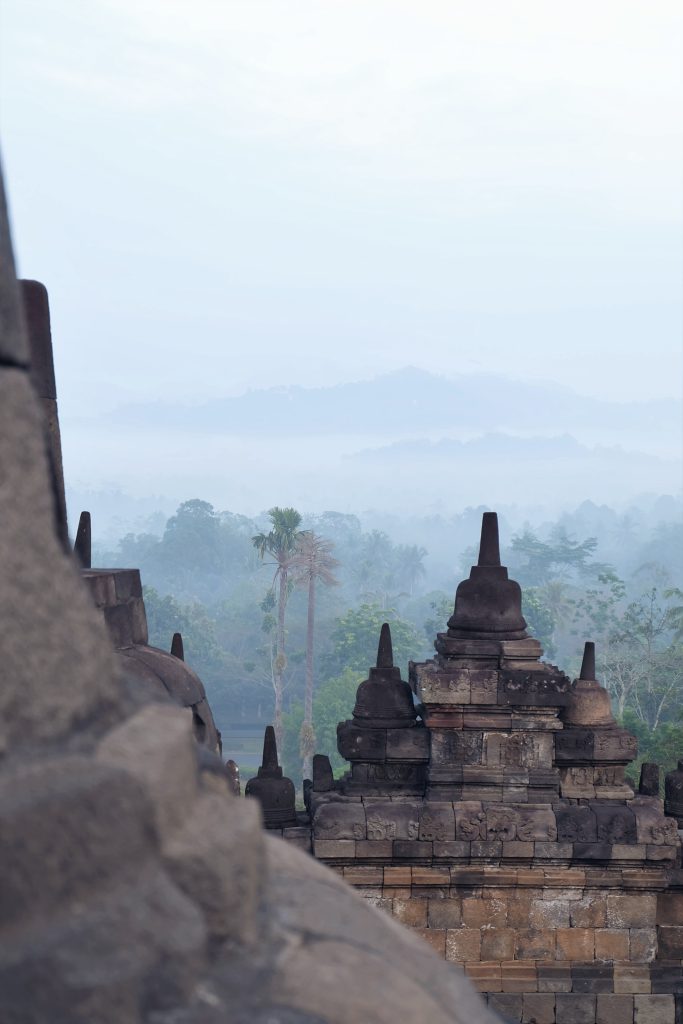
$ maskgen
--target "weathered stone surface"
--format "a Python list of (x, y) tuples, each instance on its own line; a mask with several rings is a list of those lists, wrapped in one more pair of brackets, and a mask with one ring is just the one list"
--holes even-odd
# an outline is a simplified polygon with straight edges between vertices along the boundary
[(93, 601), (103, 617), (111, 642), (116, 650), (116, 658), (130, 688), (141, 691), (148, 696), (163, 691), (174, 701), (184, 707), (192, 707), (193, 729), (197, 742), (216, 752), (220, 749), (220, 741), (202, 681), (180, 656), (183, 652), (176, 639), (175, 644), (176, 653), (163, 651), (148, 644), (148, 632), (139, 570), (135, 569), (87, 569), (83, 570), (82, 577), (91, 594)]
[(189, 713), (172, 706), (155, 705), (145, 707), (132, 717), (110, 732), (100, 743), (97, 754), (98, 760), (125, 770), (139, 781), (148, 795), (153, 807), (153, 820), (162, 841), (168, 839), (181, 825), (198, 792), (197, 763)]
[(489, 841), (511, 841), (516, 839), (517, 833), (517, 815), (513, 809), (502, 806), (491, 805), (486, 808), (485, 815), (485, 838)]
[(677, 820), (679, 828), (683, 828), (683, 760), (679, 760), (677, 769), (669, 773), (665, 777), (665, 797), (664, 806), (665, 814)]
[[(442, 1021), (462, 1020), (472, 1024), (495, 1024), (492, 1017), (468, 985), (460, 1001), (460, 977), (440, 963), (424, 942), (388, 918), (366, 907), (327, 871), (289, 852), (284, 856), (278, 840), (267, 840), (270, 863), (268, 899), (273, 909), (273, 927), (277, 936), (286, 923), (288, 938), (278, 957), (279, 970), (276, 977), (268, 982), (270, 999), (319, 1015), (319, 1020), (343, 1024), (354, 1021), (382, 1024), (400, 1019)], [(334, 1005), (324, 990), (338, 973), (354, 979), (343, 1001)], [(317, 947), (310, 937), (321, 935), (321, 922), (325, 922), (325, 942)]]
[(596, 801), (591, 807), (595, 814), (597, 823), (597, 842), (620, 843), (635, 843), (638, 839), (637, 835), (635, 815), (628, 807), (609, 804), (602, 805)]
[(386, 761), (411, 761), (426, 762), (429, 757), (430, 746), (428, 730), (419, 724), (410, 728), (390, 729), (386, 730)]
[(617, 892), (609, 894), (606, 898), (607, 922), (610, 928), (634, 928), (652, 926), (656, 922), (657, 896), (653, 893), (624, 893)]
[(320, 805), (315, 812), (313, 820), (313, 835), (315, 839), (331, 840), (336, 839), (348, 839), (361, 840), (366, 838), (366, 816), (364, 806), (360, 803), (331, 802)]
[(470, 703), (471, 691), (469, 673), (455, 667), (443, 668), (435, 661), (428, 661), (424, 663), (414, 665), (414, 673), (416, 692), (419, 698), (425, 703), (435, 703), (443, 705), (461, 705)]
[(527, 669), (509, 669), (502, 673), (498, 688), (498, 705), (532, 705), (540, 707), (563, 707), (567, 701), (570, 684), (568, 677), (544, 663), (539, 663)]
[(596, 1024), (628, 1024), (633, 1018), (633, 995), (599, 993), (597, 997), (596, 1016)]
[(261, 841), (261, 823), (257, 805), (247, 802), (239, 806), (216, 794), (205, 794), (198, 799), (185, 819), (181, 828), (166, 841), (163, 850), (164, 860), (170, 874), (178, 886), (202, 910), (210, 938), (218, 941), (231, 940), (246, 948), (254, 944), (259, 936), (258, 911), (261, 885), (265, 872), (265, 846)]
[[(103, 630), (79, 580), (77, 570), (57, 540), (41, 416), (27, 373), (14, 369), (0, 368), (0, 561), (3, 576), (0, 588), (0, 620), (3, 630), (3, 684), (0, 688), (0, 751), (27, 748), (33, 744), (66, 740), (85, 742), (121, 717), (128, 702), (114, 681), (112, 656)], [(69, 680), (69, 686), (55, 686), (55, 679)]]
[(446, 767), (467, 764), (482, 764), (482, 758), (484, 734), (478, 731), (446, 730), (432, 729), (431, 737), (430, 764), (435, 767), (442, 766)]
[(637, 742), (636, 738), (624, 730), (617, 728), (602, 730), (595, 730), (594, 755), (596, 761), (612, 761), (625, 764), (637, 757)]
[(377, 800), (366, 806), (367, 836), (369, 840), (405, 839), (416, 840), (418, 836), (420, 808), (416, 801), (381, 801)]
[(636, 994), (634, 998), (634, 1024), (675, 1024), (675, 1009), (674, 996), (670, 994)]
[(655, 763), (642, 762), (641, 767), (638, 791), (640, 795), (654, 797), (659, 797), (660, 793), (660, 772), (659, 765)]
[(485, 835), (486, 827), (486, 816), (481, 803), (477, 801), (462, 801), (453, 803), (456, 825), (456, 839), (470, 842), (480, 840)]
[(552, 843), (557, 840), (557, 827), (555, 815), (552, 809), (547, 806), (539, 806), (530, 804), (526, 806), (521, 805), (516, 807), (517, 817), (517, 839), (526, 842), (541, 842)]
[[(29, 353), (20, 293), (15, 273), (4, 186), (0, 176), (0, 356), (0, 365), (27, 367), (29, 359)], [(18, 430), (13, 436), (20, 437)]]
[(372, 761), (383, 762), (386, 757), (386, 730), (380, 729), (362, 728), (353, 721), (349, 720), (338, 724), (337, 729), (337, 745), (340, 755), (347, 760), (354, 761)]
[(141, 1024), (153, 1014), (189, 1001), (201, 970), (206, 970), (206, 933), (201, 913), (152, 862), (146, 866), (142, 862), (138, 876), (125, 876), (115, 884), (103, 878), (89, 899), (73, 901), (59, 913), (24, 919), (23, 927), (0, 935), (0, 1018), (4, 1024), (23, 1024), (27, 1020), (52, 1024)]
[(455, 839), (455, 817), (452, 803), (441, 803), (432, 800), (421, 807), (419, 815), (419, 830), (418, 839), (428, 841), (447, 842)]
[(639, 796), (628, 804), (635, 816), (638, 843), (657, 845), (676, 845), (678, 841), (676, 819), (664, 817), (661, 801), (656, 797)]
[(316, 754), (313, 756), (312, 767), (313, 778), (312, 780), (314, 792), (328, 792), (333, 789), (334, 779), (329, 757), (325, 755)]
[(40, 282), (24, 280), (19, 282), (24, 314), (30, 361), (30, 378), (42, 406), (51, 486), (55, 504), (56, 533), (63, 546), (68, 549), (69, 543), (60, 434), (50, 323), (50, 315), (47, 291)]
[[(0, 776), (0, 804), (3, 824), (0, 833), (0, 867), (3, 895), (0, 905), (0, 927), (15, 924), (25, 916), (41, 916), (57, 913), (74, 902), (86, 901), (97, 888), (113, 877), (132, 878), (141, 863), (153, 855), (153, 831), (150, 824), (151, 805), (140, 785), (123, 769), (94, 762), (82, 756), (62, 756), (5, 769)], [(107, 814), (98, 813), (99, 808), (107, 808)]]

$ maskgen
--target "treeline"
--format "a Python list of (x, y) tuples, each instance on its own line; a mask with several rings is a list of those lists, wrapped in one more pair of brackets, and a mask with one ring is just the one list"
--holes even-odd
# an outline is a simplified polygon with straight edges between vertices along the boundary
[[(314, 748), (334, 755), (336, 722), (351, 713), (356, 685), (374, 659), (381, 622), (391, 621), (397, 662), (405, 673), (407, 661), (430, 657), (435, 632), (445, 628), (457, 584), (475, 560), (481, 509), (469, 509), (450, 520), (452, 537), (467, 537), (468, 545), (446, 549), (443, 519), (433, 525), (433, 546), (421, 530), (422, 543), (396, 542), (384, 529), (364, 529), (358, 516), (332, 512), (302, 518), (296, 510), (276, 508), (256, 519), (217, 510), (197, 499), (183, 503), (168, 521), (162, 535), (128, 534), (113, 551), (95, 553), (100, 564), (138, 566), (142, 571), (151, 642), (166, 648), (174, 631), (183, 632), (186, 656), (205, 682), (219, 727), (273, 719), (277, 703), (282, 712), (283, 750), (287, 771), (298, 780)], [(679, 710), (683, 705), (683, 549), (680, 525), (674, 522), (656, 522), (639, 533), (632, 520), (625, 522), (614, 514), (617, 539), (571, 533), (571, 516), (533, 529), (528, 523), (508, 535), (502, 557), (523, 588), (525, 617), (550, 659), (575, 674), (584, 638), (597, 641), (599, 675), (612, 694), (615, 712), (640, 736), (641, 756), (671, 764), (683, 750), (683, 729)], [(583, 518), (596, 519), (595, 507), (583, 503)], [(311, 594), (314, 601), (314, 632), (310, 627)], [(604, 523), (611, 509), (596, 515)]]

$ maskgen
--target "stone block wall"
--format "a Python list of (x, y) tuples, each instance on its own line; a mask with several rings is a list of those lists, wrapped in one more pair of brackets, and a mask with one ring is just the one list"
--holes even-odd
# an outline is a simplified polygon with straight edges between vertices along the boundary
[[(679, 1024), (683, 1019), (683, 871), (656, 867), (569, 867), (474, 864), (416, 864), (411, 857), (401, 866), (392, 852), (392, 863), (383, 863), (387, 844), (398, 844), (399, 853), (411, 840), (337, 840), (317, 840), (317, 855), (373, 905), (412, 930), (471, 981), (507, 1021), (542, 1024)], [(376, 846), (376, 859), (366, 856), (372, 845)], [(353, 861), (348, 855), (355, 842)]]

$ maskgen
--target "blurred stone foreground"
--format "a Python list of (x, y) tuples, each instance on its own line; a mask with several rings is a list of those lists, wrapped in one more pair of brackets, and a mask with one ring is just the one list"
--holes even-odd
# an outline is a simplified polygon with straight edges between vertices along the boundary
[(492, 1024), (496, 1020), (465, 980), (418, 939), (357, 897), (334, 873), (261, 829), (258, 804), (230, 796), (223, 776), (201, 766), (189, 710), (148, 698), (117, 675), (106, 632), (60, 535), (43, 411), (29, 379), (28, 354), (4, 200), (0, 195), (0, 857), (0, 1021), (4, 1024), (104, 1024), (226, 1022), (250, 1024), (387, 1024), (397, 1022)]

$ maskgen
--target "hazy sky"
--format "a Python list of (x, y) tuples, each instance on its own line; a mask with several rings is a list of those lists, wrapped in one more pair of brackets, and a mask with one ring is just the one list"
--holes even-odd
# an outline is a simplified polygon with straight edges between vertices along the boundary
[(589, 394), (621, 399), (680, 395), (682, 368), (682, 97), (683, 10), (678, 0), (498, 0), (316, 0), (2, 0), (0, 10), (3, 147), (20, 273), (45, 281), (51, 294), (58, 378), (63, 414), (137, 398), (218, 396), (265, 384), (338, 382), (410, 364), (445, 373), (488, 371), (555, 380)]

